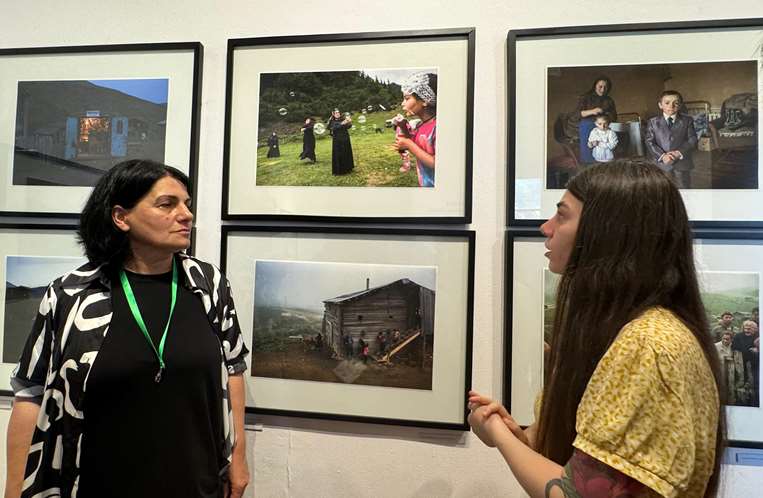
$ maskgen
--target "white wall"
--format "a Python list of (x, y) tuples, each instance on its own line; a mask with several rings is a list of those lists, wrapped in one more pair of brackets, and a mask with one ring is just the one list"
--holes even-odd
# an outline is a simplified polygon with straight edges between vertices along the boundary
[[(609, 1), (549, 0), (533, 2), (517, 0), (379, 1), (342, 0), (324, 1), (287, 0), (269, 1), (222, 0), (215, 2), (192, 0), (69, 1), (31, 0), (25, 3), (6, 1), (0, 3), (0, 48), (43, 46), (148, 42), (200, 41), (204, 44), (203, 98), (201, 128), (197, 255), (212, 262), (219, 261), (221, 173), (225, 87), (226, 38), (473, 26), (477, 28), (474, 149), (474, 222), (469, 228), (477, 230), (473, 385), (484, 393), (500, 393), (502, 369), (503, 228), (505, 223), (506, 105), (506, 35), (508, 29), (629, 22), (660, 22), (703, 19), (763, 17), (763, 4), (758, 0), (717, 1), (673, 0)], [(471, 435), (359, 424), (271, 418), (262, 418), (263, 432), (248, 432), (253, 481), (247, 496), (278, 497), (419, 497), (524, 496), (496, 451), (486, 449)], [(736, 468), (725, 496), (754, 496), (763, 478), (758, 468)], [(7, 423), (7, 411), (0, 411), (0, 427)]]

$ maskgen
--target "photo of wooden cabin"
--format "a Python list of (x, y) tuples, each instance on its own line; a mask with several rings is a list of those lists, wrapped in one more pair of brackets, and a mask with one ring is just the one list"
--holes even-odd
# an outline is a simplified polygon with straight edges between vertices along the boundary
[(389, 345), (394, 348), (398, 343), (414, 334), (419, 334), (425, 343), (434, 339), (434, 314), (435, 292), (408, 279), (404, 278), (372, 289), (367, 278), (366, 289), (332, 298), (324, 301), (325, 309), (322, 330), (322, 335), (332, 354), (342, 358), (348, 356), (342, 337), (349, 335), (354, 345), (362, 339), (369, 345), (369, 354), (376, 357), (381, 356), (380, 345), (376, 338), (379, 333), (386, 333), (391, 341), (395, 331), (399, 331), (400, 339)]
[(252, 376), (417, 389), (432, 389), (432, 374), (434, 359), (436, 267), (278, 261), (257, 261), (255, 272), (254, 332), (252, 344)]

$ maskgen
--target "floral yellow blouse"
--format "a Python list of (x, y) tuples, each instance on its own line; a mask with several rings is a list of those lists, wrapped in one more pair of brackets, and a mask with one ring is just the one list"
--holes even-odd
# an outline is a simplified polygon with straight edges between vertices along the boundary
[(666, 497), (702, 497), (713, 468), (719, 407), (719, 397), (711, 370), (699, 345), (691, 332), (670, 310), (654, 307), (625, 326), (597, 365), (578, 407), (576, 421), (577, 436), (573, 445), (580, 450), (646, 485), (658, 495)]

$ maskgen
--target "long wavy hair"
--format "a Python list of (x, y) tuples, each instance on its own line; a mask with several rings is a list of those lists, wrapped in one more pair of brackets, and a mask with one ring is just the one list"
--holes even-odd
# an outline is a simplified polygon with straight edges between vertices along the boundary
[[(557, 289), (557, 304), (538, 428), (537, 450), (563, 466), (572, 455), (577, 409), (589, 381), (597, 365), (624, 325), (652, 307), (661, 306), (675, 313), (696, 338), (712, 370), (721, 402), (725, 400), (719, 362), (710, 334), (699, 290), (693, 256), (692, 236), (686, 211), (680, 193), (668, 176), (651, 163), (640, 160), (618, 160), (588, 168), (570, 181), (567, 190), (583, 204), (573, 249)], [(720, 406), (714, 471), (707, 488), (706, 496), (714, 496), (718, 483), (720, 460), (725, 439), (724, 409)]]

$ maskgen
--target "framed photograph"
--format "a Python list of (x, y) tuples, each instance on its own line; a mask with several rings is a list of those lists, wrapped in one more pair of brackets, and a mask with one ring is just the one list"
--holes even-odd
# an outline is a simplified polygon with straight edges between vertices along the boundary
[[(759, 428), (763, 422), (763, 407), (761, 403), (759, 344), (759, 314), (763, 268), (763, 233), (696, 231), (694, 249), (701, 294), (712, 336), (717, 348), (727, 392), (727, 435), (730, 446), (763, 447), (763, 440)], [(534, 399), (543, 386), (544, 346), (550, 339), (555, 307), (555, 296), (558, 277), (548, 270), (543, 237), (530, 232), (508, 232), (506, 251), (507, 272), (506, 313), (504, 400), (514, 417), (522, 424), (532, 424)]]
[(104, 173), (121, 161), (137, 158), (146, 158), (174, 166), (194, 178), (196, 174), (202, 52), (201, 43), (144, 44), (0, 49), (0, 135), (0, 213), (21, 216), (73, 217), (79, 214), (93, 186)]
[(537, 226), (552, 213), (568, 181), (590, 165), (625, 158), (641, 158), (652, 162), (672, 176), (681, 190), (694, 227), (763, 227), (763, 204), (759, 203), (763, 187), (763, 170), (759, 166), (758, 106), (761, 99), (761, 37), (763, 33), (763, 19), (570, 27), (510, 31), (508, 35), (510, 97), (508, 152), (508, 216), (510, 226)]
[(247, 411), (256, 413), (466, 430), (466, 394), (471, 382), (471, 361), (474, 259), (474, 231), (274, 227), (270, 226), (223, 226), (221, 263), (235, 293), (237, 313), (246, 343), (252, 352), (247, 390)]
[(41, 300), (49, 283), (58, 277), (84, 264), (86, 259), (75, 237), (76, 225), (0, 224), (0, 275), (5, 284), (0, 288), (0, 322), (3, 326), (0, 341), (0, 395), (12, 395), (9, 378), (18, 361), (37, 314)]
[(228, 40), (228, 52), (222, 219), (283, 220), (448, 223), (467, 224), (471, 219), (474, 48), (474, 28), (234, 39)]

